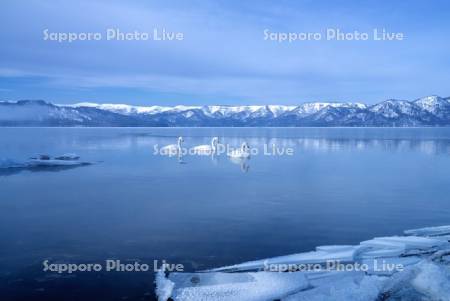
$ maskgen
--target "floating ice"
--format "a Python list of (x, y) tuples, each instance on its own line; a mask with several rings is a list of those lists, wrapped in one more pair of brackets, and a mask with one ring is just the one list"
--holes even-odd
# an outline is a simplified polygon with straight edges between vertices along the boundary
[(80, 157), (78, 155), (71, 153), (67, 153), (69, 154), (64, 154), (60, 156), (53, 158), (56, 160), (62, 160), (71, 161), (78, 160)]
[(78, 161), (79, 156), (75, 154), (64, 154), (64, 155), (52, 158), (48, 155), (40, 155), (36, 157), (23, 161), (19, 161), (8, 159), (0, 159), (0, 169), (31, 169), (41, 167), (65, 167), (78, 166), (89, 165), (93, 163), (87, 162)]
[(27, 168), (40, 167), (46, 167), (67, 166), (76, 166), (89, 165), (92, 163), (86, 162), (75, 161), (65, 160), (59, 160), (53, 159), (45, 160), (35, 159), (31, 159), (25, 162)]

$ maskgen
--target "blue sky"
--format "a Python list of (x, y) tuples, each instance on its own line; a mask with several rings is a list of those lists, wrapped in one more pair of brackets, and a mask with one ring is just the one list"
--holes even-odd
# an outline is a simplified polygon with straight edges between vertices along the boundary
[[(209, 104), (296, 104), (308, 101), (357, 101), (373, 103), (389, 98), (412, 99), (431, 94), (450, 96), (448, 88), (450, 80), (450, 2), (446, 1), (174, 1), (19, 1), (7, 0), (2, 2), (0, 12), (0, 100), (42, 99), (58, 103), (71, 103), (85, 101), (108, 103), (126, 103), (142, 105)], [(273, 32), (323, 32), (328, 28), (338, 28), (345, 32), (371, 32), (375, 28), (405, 33), (404, 41), (298, 41), (290, 43), (264, 40), (263, 30), (267, 29)], [(47, 29), (51, 32), (99, 32), (103, 34), (107, 28), (119, 28), (122, 32), (131, 31), (152, 32), (154, 28), (184, 33), (184, 39), (180, 41), (81, 41), (60, 43), (43, 39), (43, 30)]]

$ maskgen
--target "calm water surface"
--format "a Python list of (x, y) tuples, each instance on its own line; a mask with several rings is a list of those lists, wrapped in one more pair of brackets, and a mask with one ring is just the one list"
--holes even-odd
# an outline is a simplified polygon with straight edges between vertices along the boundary
[[(153, 300), (153, 273), (102, 272), (61, 275), (42, 271), (42, 261), (81, 263), (100, 262), (109, 259), (152, 264), (155, 259), (184, 264), (187, 271), (197, 270), (267, 257), (312, 250), (316, 245), (333, 244), (353, 244), (375, 236), (399, 234), (409, 228), (450, 224), (450, 128), (400, 129), (291, 128), (277, 129), (201, 128), (197, 129), (111, 128), (0, 128), (0, 158), (23, 160), (33, 155), (45, 153), (52, 155), (76, 153), (94, 165), (68, 169), (22, 170), (0, 170), (0, 289), (3, 293), (2, 300)], [(174, 144), (178, 135), (183, 135), (187, 147), (210, 143), (212, 136), (219, 136), (221, 143), (236, 147), (244, 141), (261, 150), (265, 144), (293, 148), (294, 156), (253, 156), (247, 162), (232, 162), (224, 155), (214, 158), (202, 156), (185, 156), (181, 164), (177, 158), (153, 155), (154, 145)]]

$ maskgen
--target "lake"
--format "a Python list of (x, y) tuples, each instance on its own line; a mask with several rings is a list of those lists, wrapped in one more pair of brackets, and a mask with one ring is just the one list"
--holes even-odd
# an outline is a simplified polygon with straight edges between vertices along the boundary
[[(108, 259), (154, 264), (154, 260), (182, 264), (187, 272), (239, 263), (244, 261), (313, 250), (317, 245), (336, 244), (355, 244), (372, 237), (401, 234), (404, 229), (450, 224), (450, 128), (0, 128), (0, 159), (25, 160), (37, 154), (59, 155), (74, 152), (93, 165), (74, 168), (5, 169), (0, 171), (0, 288), (3, 300), (62, 300), (104, 300), (153, 300), (153, 272), (128, 272), (112, 271), (61, 273), (43, 271), (43, 261), (58, 263), (102, 263)], [(247, 160), (231, 160), (224, 154), (215, 157), (187, 155), (182, 158), (163, 156), (154, 153), (155, 146), (177, 143), (177, 136), (183, 136), (186, 147), (210, 143), (212, 137), (217, 136), (222, 144), (238, 148), (245, 140), (253, 149), (262, 150), (267, 146), (293, 150), (293, 155), (264, 155), (261, 151)]]

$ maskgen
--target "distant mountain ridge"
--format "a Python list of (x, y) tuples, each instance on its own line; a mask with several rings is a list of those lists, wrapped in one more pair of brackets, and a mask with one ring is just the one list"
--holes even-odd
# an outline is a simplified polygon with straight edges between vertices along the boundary
[(375, 126), (384, 127), (439, 126), (450, 126), (450, 99), (432, 95), (412, 101), (391, 99), (369, 106), (361, 103), (339, 102), (314, 102), (304, 103), (297, 106), (271, 105), (228, 106), (224, 105), (200, 106), (135, 106), (123, 104), (109, 104), (81, 103), (70, 105), (62, 105), (54, 104), (40, 100), (23, 100), (15, 102), (0, 102), (0, 126), (115, 126), (119, 127), (132, 126), (168, 127), (187, 126), (198, 126), (251, 127), (266, 126), (271, 127), (280, 126), (293, 127), (324, 126), (329, 127), (338, 126), (361, 127)]

